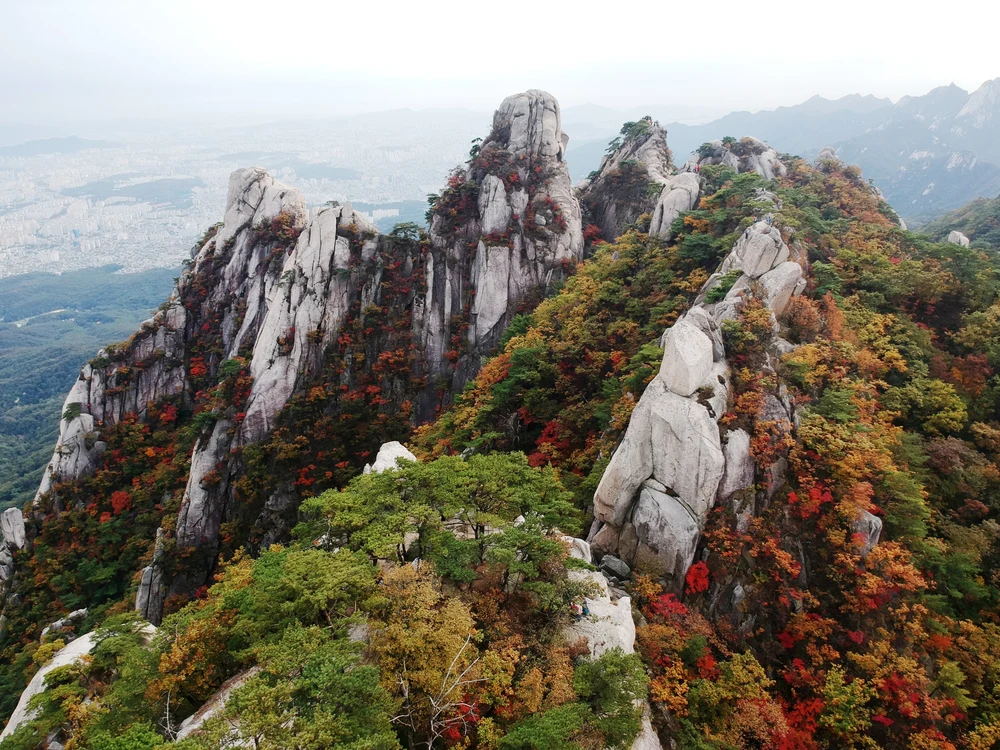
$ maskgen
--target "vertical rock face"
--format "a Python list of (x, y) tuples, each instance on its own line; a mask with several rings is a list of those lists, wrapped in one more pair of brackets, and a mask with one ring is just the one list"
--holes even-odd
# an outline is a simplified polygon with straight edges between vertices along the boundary
[(564, 263), (579, 260), (583, 249), (580, 205), (574, 196), (564, 155), (568, 137), (562, 132), (558, 102), (549, 93), (533, 90), (506, 98), (494, 115), (492, 131), (474, 152), (466, 168), (455, 171), (432, 209), (430, 233), (431, 249), (425, 260), (426, 293), (414, 308), (413, 325), (427, 386), (417, 407), (417, 419), (429, 419), (440, 405), (478, 371), (482, 356), (495, 348), (511, 319), (522, 308), (541, 297)]
[(0, 542), (7, 544), (12, 549), (24, 549), (27, 543), (25, 528), (22, 512), (16, 508), (10, 508), (0, 513)]
[[(158, 623), (166, 591), (189, 591), (205, 581), (212, 567), (222, 524), (239, 513), (234, 487), (246, 470), (242, 450), (270, 436), (290, 400), (330, 372), (324, 367), (347, 322), (363, 327), (367, 309), (386, 316), (389, 303), (403, 322), (384, 336), (407, 363), (406, 380), (388, 384), (394, 398), (417, 401), (413, 417), (427, 416), (477, 369), (484, 354), (494, 349), (513, 315), (538, 301), (563, 264), (579, 260), (583, 248), (580, 209), (571, 189), (558, 103), (545, 92), (531, 91), (506, 99), (495, 114), (492, 130), (465, 169), (455, 173), (436, 207), (423, 259), (418, 241), (403, 247), (384, 237), (348, 204), (307, 209), (303, 196), (257, 167), (231, 174), (224, 219), (196, 249), (168, 302), (127, 343), (105, 349), (83, 369), (65, 403), (59, 441), (36, 497), (37, 521), (50, 512), (60, 513), (59, 487), (94, 472), (102, 464), (107, 428), (126, 419), (146, 420), (149, 407), (167, 402), (189, 413), (217, 383), (242, 383), (229, 401), (212, 405), (193, 450), (174, 531), (159, 535), (151, 564), (142, 571), (135, 607), (151, 622)], [(297, 491), (287, 482), (273, 492), (260, 514), (260, 539), (277, 539), (297, 504)], [(364, 343), (372, 348), (338, 365), (335, 376), (345, 392), (356, 385), (355, 371), (378, 359), (380, 336)], [(7, 581), (13, 576), (13, 547), (5, 542), (0, 553), (0, 572)], [(181, 570), (164, 560), (164, 550), (176, 547), (190, 563)]]
[[(664, 358), (659, 373), (647, 387), (632, 413), (629, 425), (600, 482), (594, 496), (595, 523), (590, 540), (596, 555), (614, 554), (633, 567), (656, 574), (678, 589), (696, 555), (700, 534), (711, 508), (719, 501), (730, 503), (740, 525), (745, 526), (754, 508), (744, 495), (754, 489), (756, 476), (762, 475), (766, 499), (780, 486), (781, 472), (773, 467), (757, 467), (752, 456), (750, 435), (744, 429), (720, 430), (717, 422), (726, 410), (729, 393), (729, 370), (719, 324), (736, 316), (744, 294), (752, 287), (774, 314), (780, 314), (792, 296), (802, 291), (802, 266), (789, 260), (790, 251), (770, 215), (745, 230), (715, 273), (706, 283), (698, 302), (663, 335)], [(781, 398), (768, 394), (759, 419), (790, 427), (795, 416)], [(705, 292), (731, 271), (741, 272), (741, 277), (720, 303), (705, 304)], [(857, 531), (868, 541), (879, 538), (871, 519), (861, 519)]]
[[(261, 285), (253, 315), (260, 323), (248, 328), (246, 321), (233, 337), (228, 350), (232, 357), (248, 342), (252, 342), (249, 371), (253, 379), (244, 414), (238, 425), (230, 415), (217, 421), (210, 435), (199, 440), (193, 454), (188, 482), (178, 520), (176, 536), (180, 548), (215, 544), (229, 492), (231, 467), (227, 466), (232, 450), (257, 442), (273, 428), (275, 419), (298, 386), (316, 372), (330, 343), (336, 339), (358, 287), (351, 268), (374, 257), (377, 232), (347, 204), (342, 207), (324, 207), (311, 210), (295, 242), (276, 271), (271, 271)], [(291, 198), (273, 201), (262, 219), (250, 223), (257, 227), (291, 211), (298, 220), (301, 196), (295, 191)], [(236, 235), (238, 242), (253, 240)], [(377, 275), (368, 282), (377, 283)]]
[(13, 576), (15, 571), (14, 560), (14, 552), (25, 548), (27, 544), (24, 521), (20, 509), (12, 508), (4, 511), (0, 516), (0, 606), (2, 606), (8, 586), (8, 582)]

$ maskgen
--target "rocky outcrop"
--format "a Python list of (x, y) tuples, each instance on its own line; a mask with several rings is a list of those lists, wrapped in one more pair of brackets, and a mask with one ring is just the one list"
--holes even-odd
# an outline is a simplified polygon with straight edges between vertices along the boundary
[(736, 270), (740, 271), (750, 279), (759, 278), (777, 265), (787, 260), (789, 255), (789, 250), (782, 238), (779, 228), (774, 225), (769, 218), (753, 224), (744, 231), (720, 267), (719, 272), (723, 274)]
[(28, 704), (32, 698), (45, 690), (45, 678), (49, 673), (58, 668), (78, 662), (90, 653), (96, 644), (94, 633), (89, 633), (74, 640), (59, 651), (45, 664), (36, 672), (21, 695), (17, 705), (6, 726), (0, 736), (0, 742), (10, 736), (23, 724), (33, 718), (33, 714), (28, 708)]
[(525, 305), (544, 294), (552, 280), (561, 273), (562, 264), (579, 260), (583, 250), (580, 206), (573, 193), (564, 153), (569, 139), (562, 131), (558, 102), (547, 92), (533, 90), (506, 98), (494, 115), (492, 130), (464, 168), (452, 173), (448, 187), (433, 206), (430, 230), (431, 247), (425, 261), (426, 294), (416, 304), (413, 317), (413, 332), (422, 355), (421, 370), (428, 383), (417, 407), (417, 420), (428, 419), (479, 370), (482, 356), (495, 348), (512, 317)]
[[(19, 699), (18, 703), (5, 728), (0, 734), (0, 743), (11, 735), (22, 725), (34, 718), (34, 712), (29, 709), (28, 705), (32, 698), (46, 690), (45, 680), (48, 674), (56, 669), (76, 663), (88, 656), (98, 643), (95, 632), (90, 632), (73, 640), (60, 650), (34, 674)], [(155, 628), (148, 626), (141, 631), (147, 641), (155, 632)]]
[[(222, 685), (218, 691), (193, 714), (183, 721), (177, 732), (176, 739), (180, 741), (193, 736), (197, 736), (206, 722), (216, 716), (224, 709), (231, 694), (246, 683), (250, 679), (261, 671), (260, 666), (255, 666), (231, 678)], [(242, 746), (236, 743), (236, 747)]]
[(965, 247), (970, 246), (970, 239), (964, 234), (957, 230), (952, 230), (947, 237), (947, 241), (950, 243)]
[(610, 145), (617, 147), (603, 157), (599, 168), (580, 185), (579, 194), (589, 219), (600, 228), (602, 237), (608, 241), (613, 241), (625, 232), (627, 226), (636, 222), (642, 214), (653, 212), (657, 206), (657, 196), (663, 192), (674, 171), (664, 129), (655, 121), (648, 117), (625, 125), (619, 138)]
[[(479, 367), (482, 355), (494, 348), (514, 313), (540, 298), (564, 263), (578, 260), (583, 250), (580, 209), (572, 193), (557, 102), (545, 92), (532, 91), (506, 99), (495, 114), (492, 132), (464, 171), (455, 175), (435, 213), (426, 254), (419, 242), (383, 237), (348, 204), (307, 208), (302, 195), (259, 168), (241, 169), (231, 175), (224, 220), (199, 244), (168, 302), (124, 345), (108, 348), (84, 368), (66, 401), (58, 444), (36, 498), (36, 519), (62, 511), (58, 487), (93, 472), (102, 462), (107, 428), (125, 419), (147, 420), (150, 407), (204, 408), (204, 394), (224, 382), (241, 384), (233, 398), (213, 405), (196, 440), (176, 524), (165, 542), (192, 562), (168, 579), (162, 534), (150, 564), (141, 572), (135, 606), (151, 622), (158, 623), (167, 591), (189, 592), (206, 581), (212, 568), (223, 522), (244, 511), (236, 508), (236, 484), (244, 474), (244, 450), (271, 434), (290, 400), (326, 373), (327, 353), (342, 351), (341, 332), (348, 320), (364, 329), (365, 315), (398, 313), (400, 334), (380, 323), (364, 353), (338, 366), (339, 382), (327, 385), (348, 392), (356, 382), (354, 373), (382, 353), (375, 343), (393, 335), (393, 354), (407, 363), (405, 374), (386, 376), (388, 404), (417, 401), (414, 417), (425, 417)], [(254, 510), (261, 525), (254, 543), (275, 542), (290, 528), (299, 498), (296, 488), (285, 482)], [(6, 580), (13, 576), (13, 554), (5, 547), (0, 564)]]
[(671, 224), (683, 213), (692, 210), (697, 206), (700, 192), (700, 182), (696, 174), (689, 172), (683, 172), (672, 176), (666, 180), (656, 202), (651, 221), (649, 231), (651, 235), (663, 237), (668, 240), (672, 238)]
[(388, 470), (392, 470), (397, 468), (397, 461), (402, 460), (413, 462), (417, 462), (417, 457), (398, 441), (391, 441), (391, 442), (383, 444), (378, 452), (374, 463), (370, 465), (366, 465), (364, 469), (364, 474), (375, 473), (381, 473)]
[[(609, 587), (607, 578), (598, 571), (572, 570), (568, 574), (571, 579), (581, 583), (590, 590), (591, 596), (585, 598), (585, 605), (578, 617), (564, 627), (562, 635), (569, 644), (585, 639), (591, 658), (598, 658), (611, 649), (618, 648), (628, 655), (634, 653), (636, 629), (631, 610), (631, 599), (620, 592)], [(641, 702), (642, 720), (640, 732), (630, 750), (662, 750), (662, 746), (651, 721), (651, 711), (648, 703)], [(571, 556), (589, 563), (593, 562), (589, 545), (585, 540), (568, 537), (561, 537), (568, 545)]]
[(787, 169), (775, 150), (764, 142), (750, 135), (737, 140), (730, 138), (712, 141), (705, 144), (691, 158), (684, 166), (685, 171), (696, 171), (704, 166), (722, 164), (740, 172), (756, 172), (768, 180), (786, 176)]
[(564, 634), (565, 639), (570, 643), (586, 638), (591, 657), (598, 658), (610, 649), (619, 648), (627, 654), (634, 653), (635, 629), (631, 611), (631, 599), (625, 596), (613, 600), (604, 574), (593, 571), (571, 571), (569, 575), (573, 579), (591, 586), (594, 592), (591, 596), (585, 598), (587, 613), (565, 627)]
[[(657, 376), (649, 383), (632, 413), (628, 427), (593, 496), (595, 521), (590, 539), (595, 555), (615, 555), (637, 570), (655, 574), (678, 590), (696, 555), (700, 535), (710, 510), (718, 502), (730, 503), (739, 527), (745, 529), (755, 509), (754, 482), (760, 475), (765, 503), (784, 481), (780, 466), (757, 467), (753, 457), (749, 432), (740, 428), (721, 430), (717, 422), (726, 411), (729, 394), (729, 370), (719, 324), (737, 316), (745, 294), (759, 295), (774, 315), (780, 315), (793, 295), (804, 289), (802, 266), (788, 259), (793, 255), (770, 215), (750, 226), (738, 239), (718, 270), (706, 283), (696, 303), (663, 335), (664, 358)], [(768, 393), (758, 419), (791, 429), (794, 418), (789, 401)], [(741, 275), (721, 302), (706, 304), (704, 293), (733, 271)]]
[[(28, 545), (22, 512), (16, 508), (11, 508), (0, 513), (0, 608), (3, 604), (11, 581), (14, 576), (15, 570), (14, 553), (18, 550), (25, 549)], [(0, 622), (0, 637), (2, 637), (2, 622)]]
[(136, 595), (135, 609), (143, 618), (152, 623), (158, 623), (162, 621), (163, 603), (165, 597), (164, 582), (164, 532), (162, 528), (157, 531), (153, 557), (150, 565), (145, 567), (142, 571), (139, 586)]
[[(57, 632), (69, 627), (74, 627), (85, 619), (90, 611), (86, 608), (82, 608), (71, 612), (65, 616), (51, 623), (42, 630), (41, 637), (43, 639), (50, 633)], [(67, 636), (66, 640), (71, 640)]]
[[(270, 261), (263, 271), (255, 262), (256, 283), (247, 295), (246, 316), (240, 325), (222, 326), (229, 358), (249, 349), (249, 369), (253, 381), (240, 422), (226, 414), (216, 422), (210, 434), (199, 439), (193, 453), (189, 477), (177, 525), (176, 537), (179, 547), (212, 544), (218, 534), (232, 474), (224, 472), (218, 483), (205, 481), (209, 475), (217, 476), (233, 450), (257, 442), (274, 427), (274, 421), (297, 387), (316, 373), (331, 342), (335, 340), (347, 315), (358, 284), (353, 268), (370, 261), (375, 256), (377, 232), (350, 205), (314, 208), (306, 214), (301, 194), (277, 183), (257, 169), (234, 173), (225, 223), (215, 241), (233, 242), (236, 256), (254, 257), (269, 244), (260, 242), (260, 229), (282, 219), (288, 224), (280, 228), (297, 235), (293, 245)], [(365, 279), (366, 285), (378, 285), (378, 271)]]
[[(613, 595), (603, 574), (592, 570), (569, 570), (569, 578), (581, 584), (590, 591), (590, 596), (585, 597), (585, 610), (563, 629), (563, 637), (571, 644), (585, 638), (591, 658), (597, 658), (610, 649), (617, 648), (628, 654), (634, 653), (635, 629), (631, 611), (630, 597)], [(589, 544), (583, 540), (564, 537), (569, 547), (571, 555), (588, 563), (593, 563)]]
[(17, 508), (9, 508), (0, 514), (0, 543), (6, 544), (9, 548), (18, 550), (23, 549), (27, 546), (27, 542), (24, 519), (21, 510)]

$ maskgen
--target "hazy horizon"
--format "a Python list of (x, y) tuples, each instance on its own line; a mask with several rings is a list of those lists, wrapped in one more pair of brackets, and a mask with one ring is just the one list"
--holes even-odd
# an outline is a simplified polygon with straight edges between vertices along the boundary
[[(0, 35), (0, 123), (76, 125), (121, 120), (189, 120), (192, 126), (349, 116), (395, 109), (462, 108), (489, 113), (506, 95), (534, 87), (553, 92), (564, 108), (588, 104), (612, 108), (673, 107), (700, 119), (736, 110), (758, 111), (797, 104), (816, 94), (831, 99), (857, 93), (895, 100), (953, 82), (969, 92), (1000, 73), (993, 51), (992, 27), (981, 4), (959, 0), (943, 18), (938, 5), (911, 3), (905, 16), (875, 4), (846, 0), (835, 15), (783, 0), (757, 18), (729, 1), (714, 6), (711, 17), (694, 7), (648, 8), (638, 3), (618, 3), (611, 10), (559, 0), (536, 18), (499, 20), (497, 9), (448, 1), (422, 5), (336, 6), (309, 0), (287, 3), (279, 12), (257, 0), (199, 3), (189, 0), (144, 6), (113, 0), (96, 5), (56, 0), (7, 7)], [(942, 54), (949, 40), (961, 46), (962, 55)], [(603, 37), (611, 19), (624, 20)]]

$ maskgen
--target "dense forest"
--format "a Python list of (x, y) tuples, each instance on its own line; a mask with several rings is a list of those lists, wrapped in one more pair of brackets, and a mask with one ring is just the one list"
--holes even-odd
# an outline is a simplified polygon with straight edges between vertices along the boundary
[[(673, 222), (669, 239), (651, 235), (646, 213), (612, 243), (588, 226), (586, 254), (537, 306), (517, 314), (493, 355), (450, 406), (414, 432), (383, 395), (406, 393), (407, 353), (366, 370), (359, 384), (338, 380), (375, 332), (353, 318), (313, 388), (298, 395), (267, 443), (248, 457), (247, 494), (276, 466), (304, 497), (290, 532), (279, 540), (252, 539), (238, 522), (223, 530), (223, 563), (193, 596), (168, 596), (163, 624), (153, 631), (132, 609), (139, 569), (155, 556), (154, 530), (173, 527), (192, 447), (248, 388), (247, 364), (237, 357), (223, 363), (210, 383), (200, 354), (189, 361), (200, 389), (195, 410), (158, 403), (145, 420), (127, 419), (108, 430), (104, 463), (93, 476), (61, 490), (62, 509), (43, 504), (32, 555), (17, 553), (29, 585), (1, 643), (0, 715), (11, 712), (26, 681), (76, 635), (94, 629), (92, 655), (47, 673), (49, 689), (32, 699), (34, 713), (0, 748), (34, 748), (55, 736), (67, 747), (124, 750), (164, 746), (364, 749), (472, 747), (502, 750), (631, 747), (649, 719), (665, 746), (685, 748), (991, 748), (1000, 738), (1000, 577), (1000, 277), (996, 249), (943, 243), (904, 230), (856, 169), (830, 158), (814, 165), (785, 156), (786, 174), (771, 180), (718, 163), (700, 168), (701, 200)], [(678, 587), (638, 568), (613, 579), (634, 607), (636, 653), (573, 638), (582, 602), (601, 599), (593, 564), (574, 551), (593, 520), (593, 493), (663, 355), (660, 335), (687, 310), (740, 236), (764, 215), (803, 253), (807, 284), (775, 320), (758, 285), (749, 284), (722, 330), (734, 388), (718, 424), (748, 432), (759, 473), (749, 495), (764, 498), (749, 519), (728, 503), (712, 509), (693, 564)], [(371, 442), (404, 437), (417, 459), (383, 472), (359, 473)], [(380, 248), (388, 267), (402, 268), (409, 253), (428, 251), (429, 237), (409, 226)], [(763, 407), (779, 393), (798, 408), (794, 430), (779, 429)], [(474, 188), (456, 176), (435, 210), (474, 205)], [(855, 524), (864, 511), (884, 524), (879, 544), (866, 546)], [(222, 689), (228, 695), (190, 736), (181, 726)], [(372, 313), (398, 336), (407, 321), (388, 303)], [(720, 301), (738, 280), (730, 273), (707, 294)], [(341, 425), (376, 414), (361, 434)], [(413, 281), (399, 274), (384, 277), (394, 291)], [(769, 348), (776, 328), (788, 346), (782, 353)], [(63, 615), (44, 636), (39, 626)]]
[(125, 339), (168, 294), (177, 270), (162, 269), (135, 274), (115, 274), (116, 268), (109, 267), (64, 274), (31, 274), (0, 279), (0, 510), (16, 505), (21, 506), (34, 495), (58, 434), (58, 422), (65, 396), (82, 363), (93, 356), (101, 347)]
[(934, 239), (944, 240), (951, 231), (963, 232), (977, 248), (994, 249), (1000, 246), (1000, 196), (993, 199), (980, 198), (925, 225), (921, 231)]

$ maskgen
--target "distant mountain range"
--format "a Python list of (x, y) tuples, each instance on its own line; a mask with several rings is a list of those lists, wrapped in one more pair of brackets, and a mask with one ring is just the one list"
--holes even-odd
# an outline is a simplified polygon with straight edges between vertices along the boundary
[[(910, 222), (918, 225), (980, 197), (992, 198), (1000, 194), (1000, 78), (986, 82), (972, 94), (953, 84), (937, 88), (920, 97), (904, 97), (894, 105), (890, 100), (855, 94), (831, 101), (817, 95), (798, 105), (759, 112), (734, 112), (707, 123), (694, 125), (674, 122), (667, 125), (669, 145), (677, 162), (685, 161), (688, 154), (704, 142), (728, 135), (739, 137), (750, 134), (767, 141), (780, 151), (812, 157), (824, 146), (833, 145), (841, 159), (861, 166), (867, 178), (873, 179), (897, 211)], [(574, 179), (580, 180), (597, 167), (613, 133), (608, 127), (599, 138), (585, 122), (577, 126), (584, 141), (572, 145), (566, 153)], [(567, 124), (567, 129), (573, 136), (577, 131)]]

